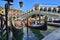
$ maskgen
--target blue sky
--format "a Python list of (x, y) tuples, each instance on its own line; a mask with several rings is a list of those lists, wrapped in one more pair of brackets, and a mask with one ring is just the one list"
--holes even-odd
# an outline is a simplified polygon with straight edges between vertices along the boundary
[[(60, 0), (22, 0), (23, 2), (23, 7), (21, 9), (18, 2), (21, 0), (13, 0), (15, 1), (11, 4), (14, 4), (10, 7), (14, 8), (24, 11), (28, 10), (33, 7), (34, 4), (37, 3), (41, 4), (42, 5), (53, 5), (51, 6), (56, 5), (60, 5)], [(1, 0), (0, 1), (0, 6), (3, 6), (3, 8), (6, 2)]]

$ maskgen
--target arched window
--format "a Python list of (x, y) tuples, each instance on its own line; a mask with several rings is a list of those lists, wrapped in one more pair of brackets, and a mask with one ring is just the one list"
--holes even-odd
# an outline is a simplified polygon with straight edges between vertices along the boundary
[(60, 7), (58, 10), (58, 13), (60, 13)]
[(47, 11), (47, 8), (45, 6), (44, 11)]
[(48, 8), (48, 11), (51, 12), (51, 8)]
[(36, 7), (35, 6), (35, 10), (38, 10), (40, 8)]
[(56, 12), (56, 8), (53, 8), (52, 12)]
[(40, 8), (40, 11), (43, 11), (43, 8)]
[(35, 14), (30, 17), (32, 18), (36, 17), (36, 14)]
[(36, 15), (39, 17), (39, 14)]
[(27, 13), (33, 12), (33, 9), (32, 9)]
[(33, 8), (31, 11), (33, 12)]
[(3, 11), (2, 12), (3, 14)]

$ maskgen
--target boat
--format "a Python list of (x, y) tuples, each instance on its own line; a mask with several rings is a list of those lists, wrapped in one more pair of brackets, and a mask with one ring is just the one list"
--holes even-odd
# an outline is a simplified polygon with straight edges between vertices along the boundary
[(11, 24), (12, 26), (13, 31), (22, 31), (23, 29), (22, 20), (18, 20), (18, 22), (17, 20), (15, 24)]
[(27, 21), (26, 19), (25, 23), (26, 27), (27, 27), (39, 30), (47, 30), (47, 22), (45, 20), (45, 23), (41, 23), (37, 22), (36, 23), (32, 22), (32, 24), (29, 20)]
[(40, 25), (32, 24), (34, 25), (29, 25), (25, 24), (27, 27), (40, 30), (47, 30), (47, 25), (42, 25), (38, 24)]
[(46, 23), (51, 26), (60, 27), (60, 23), (48, 22)]
[(52, 20), (47, 20), (47, 22), (52, 22)]
[(47, 22), (48, 25), (53, 26), (60, 27), (60, 20), (56, 19), (58, 20), (55, 20)]
[(52, 22), (56, 23), (60, 23), (60, 20), (55, 20)]
[(50, 20), (47, 20), (47, 22), (49, 22), (60, 23), (60, 20), (56, 19), (58, 20), (52, 20), (54, 21)]
[(13, 31), (22, 31), (23, 29), (23, 27), (21, 26), (14, 26), (12, 27)]

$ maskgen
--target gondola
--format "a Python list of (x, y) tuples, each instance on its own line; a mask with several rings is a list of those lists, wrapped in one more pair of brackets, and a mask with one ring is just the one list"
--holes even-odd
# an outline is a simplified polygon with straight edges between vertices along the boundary
[(27, 27), (39, 30), (47, 30), (47, 22), (46, 22), (43, 24), (38, 24), (40, 23), (34, 24), (29, 24), (29, 20), (28, 23), (25, 23), (26, 27)]
[(37, 14), (32, 14), (34, 15), (28, 16), (30, 17), (26, 19), (25, 22), (26, 27), (27, 27), (39, 30), (47, 30), (47, 16), (45, 16)]
[[(20, 20), (16, 22), (19, 24), (18, 26), (17, 24), (15, 25), (11, 24), (12, 26), (13, 31), (22, 31), (23, 29), (22, 21)], [(19, 22), (20, 23), (18, 23), (18, 22)]]
[(12, 26), (13, 31), (22, 31), (23, 29), (23, 27), (21, 26)]

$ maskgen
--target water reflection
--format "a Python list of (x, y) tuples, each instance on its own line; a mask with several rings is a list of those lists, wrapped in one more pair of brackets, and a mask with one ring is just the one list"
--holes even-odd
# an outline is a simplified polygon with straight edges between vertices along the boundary
[[(54, 31), (55, 29), (58, 29), (56, 27), (48, 26), (48, 31), (42, 31), (41, 33), (40, 30), (36, 30), (36, 29), (28, 28), (28, 34), (27, 34), (27, 27), (23, 27), (23, 32), (15, 32), (14, 36), (15, 40), (40, 40), (43, 39), (45, 37), (44, 35), (48, 33), (48, 34), (52, 32), (52, 30)], [(27, 36), (28, 35), (28, 36)]]
[(13, 40), (22, 40), (23, 38), (23, 30), (22, 32), (20, 31), (15, 31), (13, 34)]
[(38, 39), (40, 40), (45, 37), (41, 34), (40, 30), (38, 30), (30, 28), (30, 30), (34, 33), (37, 38)]
[[(28, 28), (28, 34), (27, 33), (26, 29), (27, 30), (26, 28), (24, 33), (25, 35), (25, 37), (23, 37), (23, 40), (28, 40), (26, 39), (31, 40), (40, 40), (41, 36), (42, 38), (42, 33), (41, 35), (39, 30), (37, 30)], [(27, 36), (27, 34), (28, 35), (28, 39)], [(37, 31), (38, 31), (38, 32), (37, 33)], [(36, 34), (35, 35), (35, 33), (36, 33)], [(39, 35), (39, 36), (38, 37), (38, 35)]]
[[(39, 30), (36, 30), (36, 29), (30, 29), (30, 28), (28, 29), (28, 34), (27, 34), (27, 28), (26, 27), (24, 27), (23, 32), (18, 32), (17, 30), (16, 32), (14, 33), (14, 38), (15, 40), (41, 40), (43, 38), (43, 35), (40, 32)], [(27, 36), (28, 35), (28, 36)]]
[[(57, 27), (53, 27), (53, 26), (48, 26), (48, 29), (46, 31), (36, 30), (36, 29), (28, 28), (28, 34), (27, 34), (27, 27), (24, 26), (22, 31), (19, 30), (18, 31), (14, 31), (14, 33), (13, 33), (13, 40), (40, 40), (42, 39), (50, 33), (57, 29)], [(5, 39), (6, 39), (6, 36)], [(28, 36), (27, 36), (28, 35)], [(1, 39), (0, 40), (1, 40)]]

